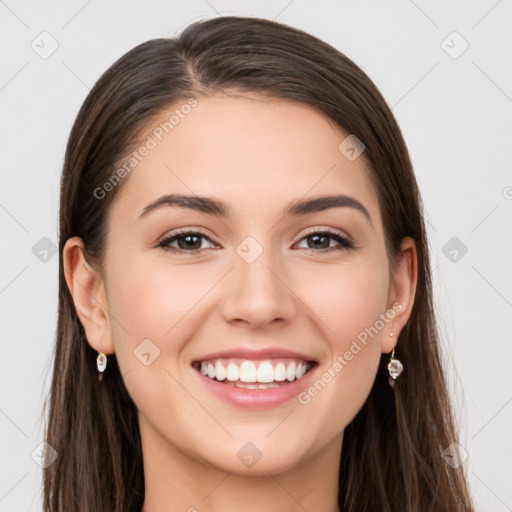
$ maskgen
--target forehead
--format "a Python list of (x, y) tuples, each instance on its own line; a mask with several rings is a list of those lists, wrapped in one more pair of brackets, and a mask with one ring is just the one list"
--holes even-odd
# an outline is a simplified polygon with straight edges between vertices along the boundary
[(130, 170), (114, 207), (118, 214), (134, 223), (144, 207), (163, 194), (178, 193), (205, 195), (221, 198), (230, 205), (233, 212), (248, 213), (281, 211), (283, 205), (301, 198), (338, 193), (352, 196), (365, 204), (374, 217), (377, 213), (377, 197), (363, 159), (350, 160), (338, 148), (347, 135), (332, 122), (308, 105), (288, 100), (250, 95), (219, 95), (196, 98), (196, 103), (179, 102), (168, 108), (144, 128), (136, 161), (125, 168)]

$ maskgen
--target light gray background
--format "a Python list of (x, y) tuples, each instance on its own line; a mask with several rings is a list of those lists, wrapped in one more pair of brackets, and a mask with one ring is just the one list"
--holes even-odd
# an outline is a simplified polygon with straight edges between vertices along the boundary
[[(340, 49), (366, 71), (383, 93), (398, 120), (410, 150), (424, 200), (429, 227), (436, 297), (445, 351), (451, 358), (450, 384), (461, 425), (461, 443), (468, 456), (464, 462), (479, 511), (512, 511), (512, 390), (511, 381), (512, 257), (511, 226), (512, 214), (512, 65), (512, 1), (508, 0), (442, 2), (412, 1), (248, 1), (200, 0), (174, 3), (167, 1), (126, 2), (114, 1), (23, 2), (0, 1), (2, 64), (0, 79), (2, 166), (0, 201), (0, 222), (2, 237), (0, 288), (1, 321), (0, 424), (2, 454), (0, 468), (0, 511), (40, 511), (41, 470), (36, 460), (43, 433), (38, 420), (49, 383), (48, 373), (56, 328), (58, 257), (42, 252), (43, 236), (57, 244), (57, 226), (59, 179), (67, 137), (79, 107), (94, 82), (118, 57), (139, 43), (152, 38), (174, 36), (192, 21), (228, 14), (250, 15), (272, 19), (306, 30)], [(45, 59), (41, 54), (50, 50), (54, 38), (58, 49)], [(446, 245), (455, 236), (457, 246)]]

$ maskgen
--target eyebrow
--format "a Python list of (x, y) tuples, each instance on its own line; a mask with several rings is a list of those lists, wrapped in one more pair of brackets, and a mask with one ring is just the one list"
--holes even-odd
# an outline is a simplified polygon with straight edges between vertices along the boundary
[[(146, 206), (142, 211), (139, 217), (139, 220), (155, 210), (164, 207), (177, 207), (186, 208), (208, 214), (225, 218), (232, 216), (232, 211), (229, 205), (222, 201), (211, 197), (193, 195), (177, 194), (167, 194), (160, 197)], [(363, 214), (369, 221), (372, 225), (372, 220), (368, 211), (363, 204), (356, 199), (346, 195), (333, 195), (329, 196), (323, 196), (311, 199), (293, 201), (286, 206), (282, 215), (298, 216), (321, 211), (331, 208), (338, 207), (349, 207), (355, 209)]]

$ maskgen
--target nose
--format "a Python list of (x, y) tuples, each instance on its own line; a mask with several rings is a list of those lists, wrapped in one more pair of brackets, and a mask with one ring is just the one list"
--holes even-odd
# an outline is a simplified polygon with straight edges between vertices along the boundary
[(235, 252), (233, 267), (225, 283), (225, 297), (221, 307), (221, 313), (227, 322), (245, 324), (252, 329), (265, 327), (270, 324), (278, 326), (288, 323), (296, 313), (297, 307), (297, 298), (293, 291), (292, 277), (285, 270), (283, 264), (277, 264), (271, 253), (270, 249), (265, 248), (255, 261), (249, 262)]

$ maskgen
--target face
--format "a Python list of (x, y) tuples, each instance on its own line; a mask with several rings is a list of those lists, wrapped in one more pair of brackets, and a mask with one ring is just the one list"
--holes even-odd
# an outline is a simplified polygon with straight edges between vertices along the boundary
[[(108, 239), (103, 279), (109, 314), (107, 335), (101, 340), (103, 351), (115, 352), (128, 390), (138, 409), (143, 444), (163, 454), (174, 454), (234, 473), (280, 473), (311, 460), (330, 445), (341, 447), (342, 432), (364, 404), (373, 384), (382, 352), (389, 352), (403, 322), (402, 304), (389, 265), (375, 187), (361, 157), (350, 160), (338, 147), (347, 136), (309, 106), (290, 101), (252, 96), (203, 96), (167, 131), (160, 127), (180, 105), (174, 106), (146, 130), (148, 152), (129, 173), (108, 217)], [(169, 195), (193, 197), (176, 205)], [(325, 196), (341, 196), (330, 201), (308, 202)]]

